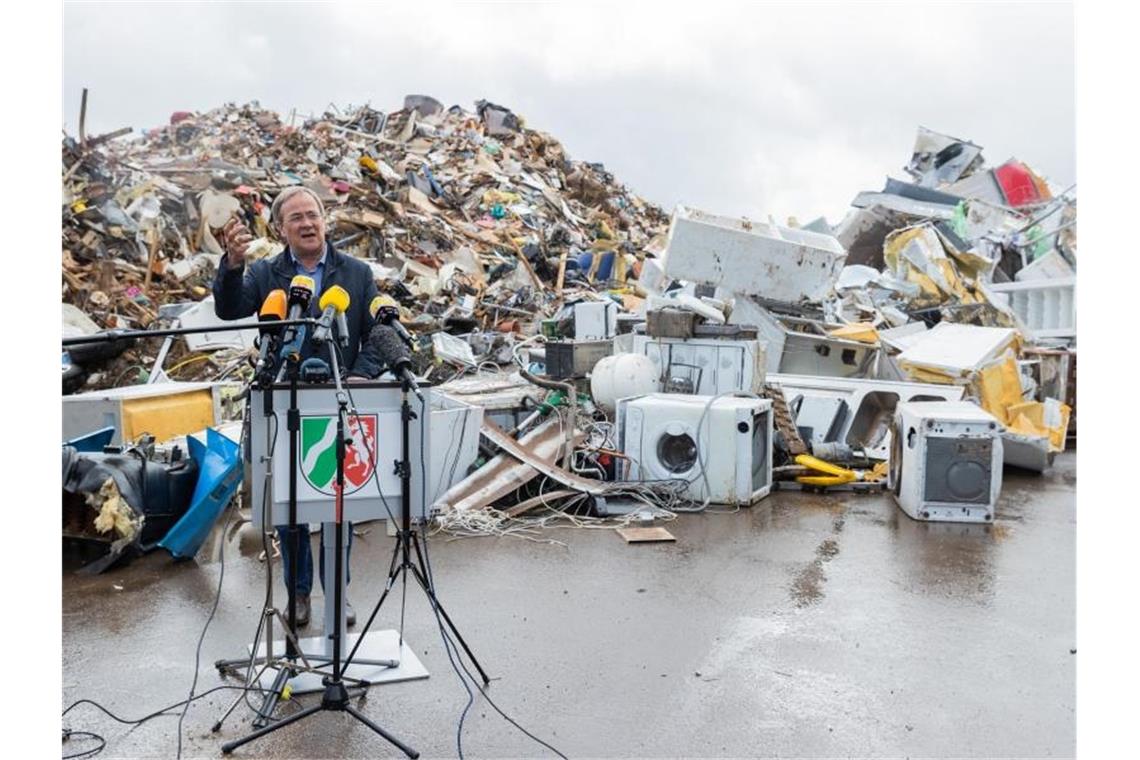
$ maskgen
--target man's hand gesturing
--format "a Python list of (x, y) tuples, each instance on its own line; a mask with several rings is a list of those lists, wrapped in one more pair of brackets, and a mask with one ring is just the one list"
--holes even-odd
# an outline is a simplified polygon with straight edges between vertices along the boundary
[(254, 240), (249, 228), (236, 216), (228, 221), (222, 229), (222, 233), (225, 249), (227, 253), (227, 263), (232, 267), (242, 267), (250, 243)]

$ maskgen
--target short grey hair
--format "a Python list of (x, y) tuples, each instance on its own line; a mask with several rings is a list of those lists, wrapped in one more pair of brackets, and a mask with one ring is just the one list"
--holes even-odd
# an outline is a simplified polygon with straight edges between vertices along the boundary
[(279, 225), (282, 221), (281, 216), (281, 208), (285, 202), (298, 194), (303, 193), (309, 195), (316, 203), (322, 218), (326, 213), (323, 203), (316, 193), (306, 187), (294, 185), (287, 188), (279, 193), (274, 199), (271, 206), (271, 220)]

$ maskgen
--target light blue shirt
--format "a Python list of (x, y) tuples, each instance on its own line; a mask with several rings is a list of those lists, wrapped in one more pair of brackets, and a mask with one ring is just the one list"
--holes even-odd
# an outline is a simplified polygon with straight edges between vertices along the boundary
[(290, 257), (294, 265), (296, 274), (311, 277), (314, 282), (314, 294), (319, 297), (321, 291), (323, 275), (328, 251), (327, 247), (313, 270), (306, 269), (304, 265), (294, 256), (291, 250), (289, 252)]

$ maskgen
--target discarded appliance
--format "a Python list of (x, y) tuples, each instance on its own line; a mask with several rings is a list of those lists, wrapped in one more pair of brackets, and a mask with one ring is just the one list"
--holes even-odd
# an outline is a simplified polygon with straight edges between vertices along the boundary
[(1035, 436), (1018, 433), (1007, 429), (1002, 433), (1003, 447), (1003, 461), (1005, 465), (1040, 473), (1052, 466), (1055, 456), (1055, 452), (1051, 450), (1049, 438), (1044, 436)]
[(1008, 300), (1008, 305), (1017, 316), (1033, 339), (1052, 338), (1076, 338), (1076, 320), (1075, 299), (1076, 281), (1074, 276), (1062, 279), (1040, 280), (1027, 280), (1008, 283), (992, 284), (988, 286), (992, 292), (1004, 295)]
[(773, 425), (771, 400), (736, 396), (704, 396), (656, 393), (619, 400), (617, 406), (618, 444), (628, 458), (627, 479), (637, 481), (682, 480), (687, 482), (687, 495), (695, 501), (723, 504), (750, 504), (767, 495), (771, 489)]
[[(779, 385), (787, 402), (797, 413), (795, 421), (798, 428), (812, 427), (813, 451), (817, 443), (840, 443), (861, 451), (871, 459), (887, 459), (889, 452), (889, 426), (899, 403), (914, 401), (959, 401), (965, 392), (964, 386), (783, 374), (768, 374), (767, 383)], [(825, 400), (836, 406), (842, 403), (843, 414), (834, 426), (826, 425), (828, 433), (819, 435), (823, 427), (809, 415), (819, 415), (822, 409), (816, 404)]]
[(484, 415), (483, 407), (470, 404), (441, 392), (437, 389), (430, 396), (432, 405), (430, 417), (431, 433), (430, 476), (427, 484), (428, 492), (427, 504), (431, 504), (454, 484), (464, 479), (479, 455), (479, 438)]
[(614, 413), (618, 399), (634, 395), (643, 395), (660, 391), (659, 371), (656, 364), (649, 357), (639, 354), (623, 353), (606, 357), (598, 362), (590, 376), (590, 394), (595, 404), (608, 413)]
[(814, 450), (818, 444), (837, 440), (840, 432), (849, 418), (849, 409), (846, 401), (840, 398), (831, 398), (819, 396), (801, 396), (790, 405), (796, 417), (796, 425), (802, 439)]
[[(765, 344), (765, 365), (767, 372), (835, 377), (883, 377), (887, 379), (902, 379), (889, 374), (893, 365), (883, 361), (880, 346), (827, 335), (827, 326), (818, 320), (788, 315), (778, 315), (762, 306), (752, 296), (736, 295), (730, 320), (732, 324), (752, 326), (757, 329), (759, 337)], [(728, 294), (718, 289), (718, 296)]]
[(669, 277), (726, 287), (737, 293), (761, 295), (770, 300), (792, 304), (822, 301), (828, 294), (846, 259), (846, 253), (841, 244), (831, 235), (784, 227), (775, 224), (714, 215), (679, 205), (674, 211), (661, 266)]
[(901, 509), (912, 519), (953, 522), (992, 522), (1002, 483), (1002, 449), (1001, 426), (992, 415), (970, 402), (905, 402), (898, 405), (892, 427), (889, 485)]
[(740, 326), (697, 325), (695, 337), (689, 339), (673, 338), (654, 338), (636, 331), (631, 337), (631, 352), (646, 356), (655, 363), (663, 391), (699, 395), (714, 395), (731, 391), (758, 393), (763, 388), (765, 373), (765, 352), (754, 330)]
[(969, 141), (938, 133), (924, 127), (919, 126), (911, 161), (905, 169), (924, 187), (936, 188), (942, 185), (953, 182), (979, 169), (983, 164), (981, 147)]
[(181, 312), (178, 318), (179, 326), (189, 328), (203, 328), (216, 325), (220, 327), (230, 327), (234, 325), (249, 323), (252, 329), (238, 331), (228, 330), (217, 332), (191, 333), (184, 336), (190, 351), (201, 351), (225, 348), (232, 348), (242, 350), (250, 350), (255, 346), (257, 318), (253, 317), (232, 321), (226, 321), (216, 316), (213, 295), (206, 298)]
[(176, 436), (198, 432), (209, 427), (215, 427), (225, 419), (222, 406), (224, 383), (196, 382), (191, 383), (169, 382), (160, 384), (128, 386), (67, 396), (63, 397), (63, 438), (73, 438), (100, 427), (113, 426), (116, 431), (112, 444), (136, 441), (142, 434), (150, 434), (160, 443)]
[[(546, 392), (521, 377), (518, 373), (508, 374), (485, 373), (477, 376), (460, 377), (438, 386), (438, 396), (447, 397), (478, 410), (482, 417), (492, 421), (502, 429), (513, 430), (541, 404)], [(480, 428), (476, 428), (476, 441)], [(438, 431), (433, 424), (433, 434)], [(449, 434), (438, 430), (440, 435)]]
[(1019, 342), (1017, 330), (940, 322), (896, 358), (900, 367), (918, 381), (945, 383), (966, 382), (985, 365), (992, 362), (1008, 350), (1016, 351)]
[(651, 337), (690, 338), (695, 335), (695, 327), (698, 322), (698, 315), (693, 311), (674, 308), (660, 308), (647, 311), (646, 316), (646, 324), (644, 332)]
[(581, 302), (574, 305), (573, 318), (575, 340), (587, 340), (612, 339), (617, 332), (617, 318), (618, 306), (616, 302), (609, 300), (597, 302), (593, 301)]
[(556, 379), (574, 379), (586, 377), (600, 360), (612, 354), (613, 348), (611, 340), (596, 340), (584, 341), (576, 340), (572, 341), (550, 341), (545, 344), (545, 373), (548, 377)]

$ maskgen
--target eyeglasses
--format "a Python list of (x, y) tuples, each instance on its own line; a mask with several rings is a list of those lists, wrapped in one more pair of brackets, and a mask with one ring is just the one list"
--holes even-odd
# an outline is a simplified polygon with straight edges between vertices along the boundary
[(321, 215), (315, 211), (310, 211), (303, 213), (295, 213), (285, 217), (284, 221), (288, 224), (297, 224), (303, 221), (315, 222), (321, 219)]

